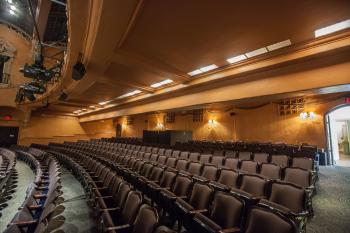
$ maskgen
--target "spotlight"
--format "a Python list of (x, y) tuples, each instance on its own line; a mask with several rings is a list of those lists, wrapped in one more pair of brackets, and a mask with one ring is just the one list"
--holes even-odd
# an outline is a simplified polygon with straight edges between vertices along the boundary
[(46, 68), (40, 67), (36, 64), (31, 65), (25, 64), (23, 68), (19, 70), (24, 74), (24, 77), (35, 79), (41, 81), (49, 82), (54, 76), (55, 76), (56, 72), (52, 70), (48, 70), (44, 69)]
[(7, 62), (10, 58), (9, 56), (4, 55), (0, 55), (0, 62), (3, 63)]

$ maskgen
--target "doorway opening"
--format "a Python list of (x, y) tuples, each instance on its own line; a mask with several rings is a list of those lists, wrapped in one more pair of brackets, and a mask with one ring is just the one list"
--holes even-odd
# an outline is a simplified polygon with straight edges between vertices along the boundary
[(326, 126), (327, 134), (327, 149), (330, 156), (331, 161), (333, 165), (344, 166), (350, 167), (350, 109), (350, 105), (343, 105), (337, 107), (333, 109), (325, 115)]
[(18, 138), (18, 134), (19, 128), (17, 127), (5, 127), (1, 126), (0, 129), (0, 147), (4, 147), (8, 148), (12, 145), (16, 145), (17, 143)]

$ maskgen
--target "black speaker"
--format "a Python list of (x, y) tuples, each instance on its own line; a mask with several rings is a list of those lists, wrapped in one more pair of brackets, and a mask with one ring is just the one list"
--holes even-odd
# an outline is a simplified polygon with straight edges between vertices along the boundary
[(58, 101), (65, 101), (68, 97), (68, 95), (64, 92), (62, 92), (58, 99), (60, 100)]
[(76, 80), (81, 80), (86, 72), (86, 70), (84, 64), (78, 61), (73, 67), (72, 76), (73, 79)]

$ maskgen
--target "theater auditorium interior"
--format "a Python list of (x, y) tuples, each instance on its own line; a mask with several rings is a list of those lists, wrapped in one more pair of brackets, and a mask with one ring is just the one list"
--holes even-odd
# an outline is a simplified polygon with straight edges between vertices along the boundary
[(273, 233), (350, 233), (350, 0), (344, 0), (133, 0), (0, 0), (0, 232), (13, 233)]

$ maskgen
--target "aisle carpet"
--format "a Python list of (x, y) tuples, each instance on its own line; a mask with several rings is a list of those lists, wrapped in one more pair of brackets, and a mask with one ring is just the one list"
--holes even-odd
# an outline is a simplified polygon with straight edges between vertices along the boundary
[(317, 189), (318, 193), (313, 199), (313, 203), (315, 216), (307, 225), (307, 233), (350, 233), (350, 167), (332, 166), (329, 167), (321, 167)]

